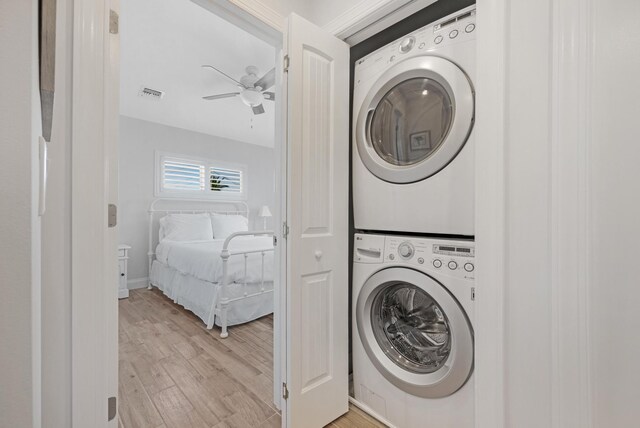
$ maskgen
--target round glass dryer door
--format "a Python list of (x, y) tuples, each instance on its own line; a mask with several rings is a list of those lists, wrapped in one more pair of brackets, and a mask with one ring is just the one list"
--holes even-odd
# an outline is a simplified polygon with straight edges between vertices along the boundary
[(427, 275), (407, 268), (389, 268), (375, 273), (364, 285), (357, 299), (356, 321), (359, 334), (369, 358), (380, 372), (392, 383), (407, 392), (421, 397), (436, 398), (450, 395), (463, 386), (471, 374), (473, 367), (473, 333), (463, 309), (442, 285)]
[(422, 180), (438, 172), (454, 159), (466, 142), (474, 124), (474, 95), (472, 86), (465, 73), (453, 63), (440, 57), (415, 57), (399, 63), (383, 74), (374, 84), (363, 102), (357, 118), (356, 129), (356, 142), (361, 159), (368, 169), (380, 179), (395, 183), (409, 183)]

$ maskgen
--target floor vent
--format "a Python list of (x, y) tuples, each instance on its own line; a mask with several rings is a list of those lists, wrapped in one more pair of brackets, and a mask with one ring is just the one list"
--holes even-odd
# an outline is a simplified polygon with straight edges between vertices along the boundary
[(165, 93), (162, 91), (156, 90), (146, 87), (141, 87), (140, 91), (139, 92), (139, 96), (142, 97), (156, 100), (160, 100), (164, 97)]

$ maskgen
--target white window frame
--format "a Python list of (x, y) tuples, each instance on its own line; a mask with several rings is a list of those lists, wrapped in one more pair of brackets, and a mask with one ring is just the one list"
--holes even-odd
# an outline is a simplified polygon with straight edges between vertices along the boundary
[[(224, 200), (246, 200), (248, 195), (247, 182), (247, 165), (214, 160), (192, 155), (166, 152), (155, 151), (155, 176), (154, 183), (155, 189), (154, 193), (156, 197), (183, 199)], [(162, 185), (163, 179), (163, 173), (162, 169), (163, 161), (168, 158), (171, 159), (181, 159), (203, 164), (205, 168), (205, 189), (202, 191), (197, 191), (164, 189)], [(242, 175), (242, 185), (241, 192), (237, 193), (229, 192), (216, 192), (209, 190), (208, 183), (211, 168), (222, 168), (240, 171)]]

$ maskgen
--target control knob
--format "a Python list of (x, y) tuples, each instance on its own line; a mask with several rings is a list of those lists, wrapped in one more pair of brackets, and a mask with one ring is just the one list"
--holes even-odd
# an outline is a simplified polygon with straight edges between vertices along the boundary
[(404, 259), (409, 259), (413, 256), (414, 252), (414, 248), (412, 244), (408, 242), (404, 242), (399, 245), (398, 250), (399, 255)]
[(399, 48), (400, 53), (408, 53), (413, 47), (416, 41), (414, 37), (408, 37), (401, 41)]

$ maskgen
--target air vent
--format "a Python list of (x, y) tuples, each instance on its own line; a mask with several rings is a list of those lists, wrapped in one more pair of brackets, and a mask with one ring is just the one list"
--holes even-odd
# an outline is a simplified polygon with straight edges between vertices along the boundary
[(164, 97), (165, 93), (162, 91), (157, 90), (146, 87), (141, 87), (140, 91), (139, 92), (139, 96), (151, 99), (158, 100), (162, 99)]

